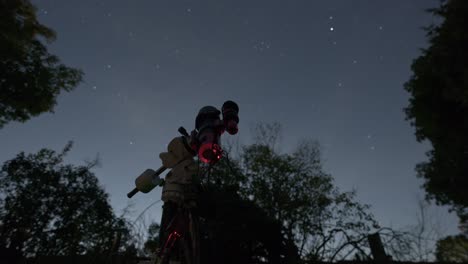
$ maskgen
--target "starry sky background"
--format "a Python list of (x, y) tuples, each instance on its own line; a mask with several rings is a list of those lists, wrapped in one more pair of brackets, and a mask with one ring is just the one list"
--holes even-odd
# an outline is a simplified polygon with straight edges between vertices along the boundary
[[(252, 142), (251, 128), (258, 122), (280, 122), (283, 127), (280, 151), (290, 152), (302, 138), (316, 139), (322, 144), (325, 170), (334, 176), (337, 185), (343, 190), (356, 189), (359, 201), (370, 204), (379, 224), (400, 228), (416, 224), (418, 199), (425, 195), (419, 187), (423, 182), (415, 176), (414, 165), (426, 159), (424, 154), (431, 146), (427, 143), (418, 143), (403, 111), (409, 96), (403, 88), (411, 73), (410, 64), (427, 44), (422, 28), (437, 20), (424, 9), (437, 6), (437, 0), (387, 1), (380, 0), (266, 1), (181, 1), (131, 0), (85, 1), (36, 0), (40, 21), (57, 32), (58, 39), (49, 46), (49, 51), (59, 56), (66, 65), (83, 69), (85, 74), (84, 81), (73, 92), (61, 94), (54, 114), (44, 114), (25, 123), (10, 123), (0, 130), (0, 162), (12, 159), (19, 151), (34, 152), (43, 147), (61, 150), (70, 139), (75, 142), (66, 162), (81, 164), (99, 154), (103, 165), (94, 170), (118, 215), (127, 205), (132, 204), (131, 217), (135, 217), (147, 206), (160, 198), (160, 188), (149, 194), (139, 194), (130, 202), (125, 194), (133, 188), (134, 178), (147, 168), (158, 168), (160, 164), (158, 157), (181, 125), (192, 130), (197, 111), (206, 104), (219, 107), (228, 99), (236, 101), (240, 108), (240, 133), (231, 138), (245, 145)], [(440, 222), (443, 234), (457, 233), (457, 220), (446, 208), (432, 206), (430, 210)], [(159, 204), (151, 209), (149, 215), (159, 222), (160, 209)]]

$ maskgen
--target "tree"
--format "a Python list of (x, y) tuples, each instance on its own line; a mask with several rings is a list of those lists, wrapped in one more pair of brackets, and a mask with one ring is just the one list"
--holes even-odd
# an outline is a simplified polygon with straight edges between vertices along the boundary
[(149, 225), (148, 230), (147, 238), (144, 244), (144, 248), (145, 252), (150, 254), (154, 253), (157, 248), (160, 247), (159, 242), (159, 236), (160, 228), (161, 228), (159, 224), (155, 222), (154, 222)]
[(418, 176), (424, 179), (424, 187), (428, 199), (434, 199), (438, 204), (450, 206), (457, 211), (460, 216), (467, 214), (466, 209), (468, 205), (468, 193), (465, 188), (468, 184), (468, 127), (468, 55), (465, 50), (468, 45), (468, 25), (466, 21), (466, 15), (468, 11), (468, 2), (463, 0), (447, 0), (441, 2), (440, 8), (430, 10), (433, 14), (441, 18), (442, 22), (438, 25), (432, 25), (426, 29), (430, 47), (422, 50), (422, 55), (413, 61), (412, 66), (413, 75), (405, 85), (405, 89), (410, 93), (409, 105), (405, 110), (407, 118), (415, 128), (415, 134), (418, 141), (429, 140), (433, 148), (427, 154), (429, 160), (417, 165), (416, 170)]
[(340, 192), (333, 182), (333, 178), (323, 170), (318, 142), (305, 141), (300, 144), (293, 153), (287, 154), (280, 153), (274, 149), (279, 136), (270, 134), (280, 133), (279, 124), (268, 125), (260, 124), (257, 130), (257, 138), (262, 138), (251, 145), (243, 147), (239, 160), (226, 157), (215, 168), (210, 179), (212, 183), (218, 186), (229, 186), (239, 194), (242, 199), (250, 201), (265, 212), (266, 217), (279, 223), (282, 236), (286, 242), (292, 242), (297, 250), (296, 254), (306, 261), (325, 260), (333, 261), (347, 258), (356, 252), (363, 251), (366, 246), (366, 238), (370, 230), (379, 227), (368, 210), (368, 206), (355, 202), (355, 192)]
[(436, 257), (438, 261), (443, 262), (468, 262), (468, 238), (463, 235), (459, 235), (455, 236), (449, 236), (444, 239), (437, 241)]
[(281, 229), (281, 224), (273, 218), (269, 217), (266, 212), (249, 200), (241, 198), (239, 194), (234, 189), (227, 186), (213, 185), (206, 185), (208, 186), (201, 196), (200, 204), (201, 226), (201, 263), (296, 263), (297, 258), (297, 251), (296, 246), (282, 236)]
[(44, 112), (53, 112), (57, 97), (61, 91), (71, 91), (82, 80), (82, 71), (67, 67), (61, 63), (58, 57), (48, 53), (47, 48), (43, 45), (43, 40), (50, 42), (56, 38), (53, 30), (43, 25), (37, 20), (35, 7), (27, 0), (0, 0), (0, 128), (11, 121), (17, 121), (24, 122)]
[(115, 216), (108, 201), (108, 196), (99, 184), (98, 180), (90, 170), (96, 163), (90, 163), (85, 166), (63, 165), (63, 159), (72, 147), (70, 142), (60, 154), (52, 150), (43, 149), (34, 154), (19, 153), (14, 159), (5, 162), (0, 171), (0, 237), (0, 247), (7, 248), (19, 251), (26, 257), (30, 256), (71, 255), (98, 253), (114, 253), (119, 250), (123, 250), (129, 241), (129, 229), (125, 220)]
[(393, 260), (398, 261), (427, 262), (434, 261), (435, 257), (436, 242), (441, 238), (440, 225), (440, 220), (438, 216), (432, 212), (429, 207), (430, 203), (422, 199), (418, 199), (418, 207), (416, 223), (400, 230), (396, 230), (385, 228), (379, 232), (387, 253), (391, 256)]
[[(207, 183), (199, 196), (199, 206), (195, 213), (199, 216), (200, 226), (201, 252), (201, 263), (295, 263), (290, 260), (296, 251), (294, 246), (283, 239), (279, 223), (273, 219), (266, 216), (265, 212), (256, 206), (253, 202), (241, 198), (234, 190), (222, 185), (215, 186)], [(147, 238), (144, 244), (145, 253), (152, 255), (159, 246), (159, 231), (161, 227), (158, 223), (152, 222), (147, 229)]]

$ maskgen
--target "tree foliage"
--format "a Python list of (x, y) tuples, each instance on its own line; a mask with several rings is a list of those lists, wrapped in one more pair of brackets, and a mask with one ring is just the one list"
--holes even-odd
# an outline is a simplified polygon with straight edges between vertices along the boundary
[(204, 192), (200, 201), (201, 207), (201, 240), (202, 246), (201, 263), (208, 263), (295, 263), (293, 259), (297, 259), (297, 251), (294, 244), (289, 243), (282, 236), (280, 223), (274, 219), (269, 217), (265, 212), (251, 201), (243, 198), (233, 189), (224, 187), (215, 187), (210, 185)]
[(415, 135), (419, 141), (427, 140), (432, 143), (433, 149), (427, 153), (429, 160), (417, 165), (417, 175), (425, 180), (423, 187), (426, 191), (428, 198), (434, 199), (439, 204), (449, 205), (461, 215), (465, 214), (464, 210), (468, 207), (468, 193), (465, 188), (468, 184), (468, 126), (468, 55), (465, 50), (468, 45), (468, 26), (466, 18), (468, 11), (468, 2), (463, 0), (447, 0), (442, 2), (440, 7), (429, 11), (443, 20), (439, 25), (433, 25), (427, 28), (427, 36), (429, 40), (429, 47), (422, 50), (422, 55), (413, 61), (412, 68), (413, 74), (409, 81), (405, 84), (405, 88), (410, 94), (409, 106), (405, 109), (407, 118), (416, 129)]
[(65, 165), (62, 160), (72, 146), (70, 142), (60, 154), (52, 150), (43, 149), (34, 154), (19, 153), (15, 158), (4, 163), (0, 172), (0, 235), (0, 246), (19, 251), (25, 256), (49, 255), (71, 255), (109, 252), (111, 249), (116, 252), (115, 237), (119, 234), (120, 245), (125, 245), (129, 240), (129, 233), (126, 221), (115, 216), (108, 201), (108, 196), (99, 184), (97, 178), (90, 170), (94, 163), (83, 166)]
[(436, 257), (438, 261), (445, 262), (468, 262), (468, 238), (463, 235), (459, 235), (455, 236), (449, 236), (444, 239), (437, 241)]
[[(282, 239), (280, 223), (268, 217), (263, 210), (250, 201), (240, 197), (235, 190), (224, 185), (211, 185), (204, 178), (205, 185), (199, 196), (199, 207), (194, 213), (199, 216), (200, 226), (201, 252), (201, 263), (296, 263), (290, 259), (297, 253), (296, 246)], [(159, 231), (161, 227), (158, 223), (153, 222), (147, 228), (147, 238), (144, 244), (145, 253), (152, 255), (159, 246)]]
[(151, 254), (154, 253), (157, 248), (160, 247), (159, 242), (159, 240), (160, 224), (156, 223), (157, 222), (153, 222), (148, 226), (148, 231), (147, 238), (144, 244), (144, 249), (145, 253)]
[(56, 103), (56, 99), (61, 91), (70, 91), (81, 81), (82, 71), (70, 68), (62, 64), (57, 56), (49, 54), (43, 43), (45, 39), (49, 42), (55, 40), (55, 33), (49, 28), (43, 25), (37, 20), (35, 7), (27, 0), (0, 0), (0, 128), (10, 121), (18, 121), (23, 122), (44, 112), (52, 112)]
[(407, 226), (408, 227), (398, 230), (383, 228), (379, 232), (387, 254), (391, 256), (394, 261), (430, 262), (435, 260), (436, 242), (442, 237), (440, 217), (430, 209), (430, 204), (427, 200), (419, 199), (418, 202), (418, 209), (415, 224)]
[(226, 186), (236, 191), (243, 200), (249, 201), (262, 210), (267, 218), (279, 223), (283, 244), (292, 243), (296, 249), (295, 254), (305, 261), (326, 260), (332, 261), (346, 258), (357, 251), (363, 251), (369, 231), (379, 227), (368, 210), (368, 206), (356, 202), (354, 192), (340, 192), (334, 184), (332, 176), (323, 171), (319, 145), (313, 141), (304, 141), (291, 153), (283, 154), (274, 149), (278, 135), (265, 134), (261, 133), (279, 133), (279, 129), (271, 130), (267, 127), (279, 128), (279, 125), (266, 125), (260, 124), (257, 130), (257, 139), (262, 137), (263, 141), (244, 147), (241, 151), (239, 159), (226, 157), (216, 166), (210, 181), (217, 186)]

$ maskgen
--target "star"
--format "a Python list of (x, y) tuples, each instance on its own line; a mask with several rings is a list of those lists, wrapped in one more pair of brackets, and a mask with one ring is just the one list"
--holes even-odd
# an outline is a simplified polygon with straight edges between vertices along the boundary
[(269, 49), (271, 47), (271, 43), (265, 42), (267, 41), (255, 41), (254, 46), (253, 44), (253, 49), (257, 50), (261, 52), (265, 50), (265, 49)]
[(330, 27), (330, 31), (334, 31), (334, 28), (332, 27)]

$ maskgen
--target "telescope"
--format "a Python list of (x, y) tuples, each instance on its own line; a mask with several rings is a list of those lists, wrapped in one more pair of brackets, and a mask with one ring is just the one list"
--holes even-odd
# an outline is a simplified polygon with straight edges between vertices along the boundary
[[(238, 105), (232, 101), (226, 101), (222, 106), (221, 111), (212, 106), (205, 106), (200, 109), (195, 120), (195, 129), (189, 134), (185, 128), (181, 127), (178, 130), (182, 136), (173, 139), (168, 146), (168, 152), (161, 153), (160, 157), (164, 164), (158, 170), (148, 169), (135, 179), (135, 188), (126, 195), (129, 199), (139, 192), (148, 193), (157, 186), (163, 186), (166, 181), (159, 176), (168, 169), (172, 169), (183, 162), (189, 160), (193, 160), (193, 157), (198, 156), (199, 160), (207, 164), (213, 165), (219, 161), (222, 157), (223, 153), (220, 142), (221, 135), (226, 131), (230, 134), (233, 135), (238, 133), (238, 127), (239, 119), (238, 115), (239, 109)], [(222, 119), (219, 117), (222, 113)]]

